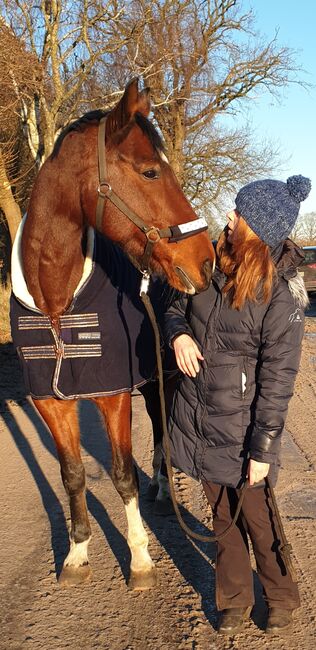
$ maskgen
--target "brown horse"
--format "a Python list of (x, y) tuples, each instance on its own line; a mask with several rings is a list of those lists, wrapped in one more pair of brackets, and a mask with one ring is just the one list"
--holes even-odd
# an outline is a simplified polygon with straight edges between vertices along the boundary
[[(103, 132), (99, 127), (101, 111), (85, 116), (66, 129), (57, 140), (54, 151), (41, 168), (35, 182), (22, 235), (22, 260), (27, 287), (37, 308), (46, 318), (54, 336), (56, 354), (64, 354), (59, 344), (62, 319), (71, 302), (83, 270), (84, 260), (82, 240), (88, 226), (96, 228), (110, 240), (119, 244), (138, 268), (165, 276), (172, 287), (191, 293), (205, 289), (209, 282), (215, 256), (208, 234), (193, 226), (197, 218), (182, 192), (170, 167), (162, 153), (159, 135), (147, 118), (150, 110), (148, 91), (139, 92), (137, 80), (133, 80), (126, 88), (123, 97), (113, 109), (107, 113)], [(47, 398), (34, 400), (35, 405), (51, 432), (56, 443), (64, 486), (69, 497), (71, 517), (70, 548), (58, 582), (67, 586), (79, 584), (89, 579), (88, 546), (91, 535), (85, 496), (85, 474), (80, 451), (80, 434), (75, 399)], [(128, 522), (128, 543), (131, 552), (130, 587), (145, 590), (156, 583), (155, 569), (147, 549), (148, 539), (138, 510), (138, 488), (132, 460), (131, 437), (131, 392), (93, 398), (104, 418), (112, 449), (112, 476), (114, 484), (124, 503)], [(183, 223), (186, 227), (175, 228)]]

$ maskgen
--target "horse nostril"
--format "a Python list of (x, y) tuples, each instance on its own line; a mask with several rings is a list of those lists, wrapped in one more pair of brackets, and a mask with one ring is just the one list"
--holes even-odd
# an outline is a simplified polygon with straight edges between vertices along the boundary
[(210, 259), (206, 259), (208, 260), (205, 260), (202, 266), (202, 272), (205, 278), (207, 285), (208, 286), (211, 280), (213, 269), (213, 265)]

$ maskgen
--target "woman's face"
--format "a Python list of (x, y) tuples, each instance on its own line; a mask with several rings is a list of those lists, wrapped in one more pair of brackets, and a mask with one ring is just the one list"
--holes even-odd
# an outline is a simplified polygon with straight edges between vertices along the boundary
[(234, 231), (235, 231), (239, 221), (239, 216), (236, 210), (236, 209), (229, 211), (226, 215), (228, 222), (228, 232), (227, 239), (229, 243), (232, 243), (234, 238)]

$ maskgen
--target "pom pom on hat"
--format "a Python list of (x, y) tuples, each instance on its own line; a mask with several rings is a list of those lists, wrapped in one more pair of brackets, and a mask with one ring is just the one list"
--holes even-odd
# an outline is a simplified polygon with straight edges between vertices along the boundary
[(293, 229), (299, 213), (300, 202), (306, 199), (311, 189), (311, 180), (301, 175), (295, 175), (288, 178), (286, 183), (272, 179), (259, 180), (250, 183), (241, 188), (236, 197), (235, 201), (237, 211), (244, 219), (259, 238), (271, 247), (275, 247), (279, 243), (287, 238)]
[(287, 184), (288, 190), (290, 194), (294, 198), (299, 202), (304, 201), (308, 196), (310, 192), (311, 188), (311, 183), (310, 179), (305, 177), (301, 175), (295, 175), (287, 178)]

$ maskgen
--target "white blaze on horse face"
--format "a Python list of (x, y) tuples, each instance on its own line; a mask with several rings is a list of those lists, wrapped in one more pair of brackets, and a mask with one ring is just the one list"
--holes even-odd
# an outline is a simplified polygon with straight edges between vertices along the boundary
[(76, 568), (83, 566), (89, 563), (88, 556), (88, 545), (90, 541), (91, 535), (88, 539), (80, 543), (75, 543), (70, 537), (70, 550), (64, 562), (64, 566), (70, 566)]
[(161, 150), (160, 149), (159, 154), (160, 156), (163, 161), (169, 164), (169, 161), (167, 157), (163, 151)]
[(125, 507), (126, 514), (128, 525), (128, 533), (127, 540), (131, 553), (131, 570), (135, 572), (147, 572), (152, 571), (154, 565), (148, 552), (148, 537), (143, 525), (139, 510), (138, 501), (137, 497), (133, 497), (129, 503)]

